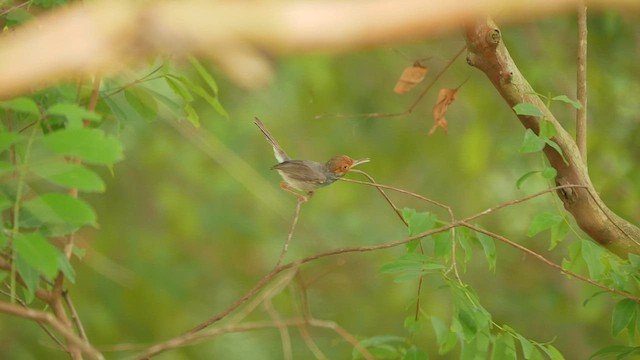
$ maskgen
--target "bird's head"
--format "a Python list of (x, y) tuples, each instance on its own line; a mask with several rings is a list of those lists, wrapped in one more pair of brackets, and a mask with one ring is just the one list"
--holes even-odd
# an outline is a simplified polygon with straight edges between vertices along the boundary
[(368, 162), (370, 160), (367, 158), (358, 160), (354, 160), (348, 156), (344, 155), (332, 157), (326, 164), (326, 167), (330, 173), (337, 177), (341, 177), (345, 175), (351, 168), (357, 165)]

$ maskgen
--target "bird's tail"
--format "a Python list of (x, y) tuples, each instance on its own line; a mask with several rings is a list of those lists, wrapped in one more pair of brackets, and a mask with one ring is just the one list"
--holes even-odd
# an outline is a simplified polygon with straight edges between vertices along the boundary
[(290, 159), (286, 153), (281, 147), (270, 132), (259, 119), (255, 116), (255, 121), (256, 126), (260, 129), (267, 139), (268, 142), (272, 145), (275, 157), (279, 163), (281, 163)]

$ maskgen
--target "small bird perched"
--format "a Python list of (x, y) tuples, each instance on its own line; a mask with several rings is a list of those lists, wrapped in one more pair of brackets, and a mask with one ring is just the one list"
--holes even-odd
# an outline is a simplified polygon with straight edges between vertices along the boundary
[[(335, 156), (325, 163), (321, 163), (308, 160), (292, 160), (280, 146), (273, 136), (260, 120), (256, 116), (255, 123), (265, 136), (268, 142), (272, 145), (275, 157), (279, 163), (271, 168), (278, 171), (284, 181), (280, 186), (283, 189), (295, 195), (303, 202), (307, 201), (313, 194), (316, 189), (331, 184), (346, 174), (352, 167), (369, 161), (369, 159), (354, 160), (346, 155)], [(308, 197), (294, 192), (290, 188), (305, 192)]]

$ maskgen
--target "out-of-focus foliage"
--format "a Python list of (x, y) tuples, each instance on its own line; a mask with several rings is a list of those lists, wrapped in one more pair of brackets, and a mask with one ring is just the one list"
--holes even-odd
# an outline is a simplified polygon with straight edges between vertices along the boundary
[[(53, 133), (42, 137), (34, 155), (72, 156), (101, 167), (62, 165), (63, 173), (33, 169), (48, 185), (25, 182), (44, 195), (25, 205), (36, 220), (57, 226), (61, 234), (91, 224), (76, 234), (77, 247), (87, 254), (72, 259), (73, 270), (63, 263), (36, 262), (37, 258), (59, 250), (38, 233), (28, 235), (37, 248), (19, 250), (30, 258), (23, 262), (47, 276), (60, 270), (76, 282), (67, 286), (92, 343), (117, 359), (149, 344), (176, 336), (223, 309), (245, 293), (274, 266), (291, 224), (296, 199), (279, 189), (271, 149), (251, 120), (258, 115), (293, 157), (323, 161), (338, 153), (372, 160), (361, 167), (381, 183), (410, 190), (450, 206), (459, 218), (548, 187), (551, 176), (541, 155), (520, 152), (525, 132), (484, 76), (459, 59), (408, 117), (346, 118), (330, 114), (392, 113), (404, 111), (429, 81), (465, 43), (459, 35), (435, 40), (341, 55), (314, 54), (274, 60), (278, 76), (266, 90), (247, 92), (234, 87), (217, 70), (195, 60), (177, 65), (161, 59), (118, 78), (103, 81), (95, 114), (66, 103), (75, 101), (76, 84), (66, 84), (35, 98), (51, 115)], [(470, 288), (438, 275), (448, 266), (413, 252), (418, 246), (331, 257), (301, 266), (299, 283), (305, 283), (309, 309), (316, 318), (336, 321), (382, 358), (468, 358), (492, 345), (506, 358), (517, 356), (535, 359), (561, 352), (567, 359), (584, 359), (606, 346), (633, 345), (636, 320), (624, 321), (638, 310), (617, 296), (597, 295), (600, 290), (573, 280), (504, 244), (458, 228), (460, 275)], [(589, 24), (589, 163), (592, 180), (607, 204), (628, 220), (640, 220), (640, 149), (635, 141), (640, 135), (640, 81), (638, 17), (615, 13), (591, 14)], [(290, 260), (336, 248), (379, 244), (404, 238), (409, 231), (373, 188), (340, 182), (318, 191), (304, 207), (286, 259)], [(627, 281), (611, 275), (618, 262), (585, 240), (574, 225), (568, 228), (560, 204), (551, 194), (479, 219), (479, 225), (547, 256), (558, 264), (570, 259), (573, 269), (615, 287)], [(539, 93), (574, 97), (576, 23), (570, 16), (501, 29), (507, 46), (524, 74)], [(164, 354), (166, 359), (280, 359), (283, 355), (277, 328), (225, 335)], [(33, 322), (3, 315), (0, 332), (8, 335), (0, 343), (1, 358), (67, 358)], [(409, 221), (413, 234), (445, 223), (449, 215), (440, 208), (394, 193), (392, 198), (421, 224)], [(438, 132), (428, 138), (438, 87), (453, 88), (464, 82), (447, 112), (448, 135)], [(392, 92), (399, 72), (415, 60), (425, 58), (429, 73), (423, 83), (402, 96)], [(312, 338), (329, 359), (352, 357), (352, 346), (330, 330), (313, 328)], [(298, 287), (293, 285), (272, 300), (281, 317), (299, 316), (302, 303)], [(421, 241), (432, 255), (451, 259), (448, 232)], [(573, 131), (573, 106), (554, 101), (551, 108), (568, 131)], [(27, 100), (12, 100), (1, 107), (35, 117), (41, 110)], [(291, 328), (294, 359), (313, 357), (300, 334)], [(49, 186), (74, 187), (87, 192), (76, 199), (45, 193)], [(53, 220), (42, 203), (77, 211)], [(15, 136), (2, 134), (0, 150), (29, 136), (29, 129)], [(427, 275), (422, 282), (419, 319), (413, 320), (419, 275)], [(262, 307), (250, 319), (271, 319)], [(75, 129), (87, 118), (96, 129)], [(115, 137), (124, 145), (125, 161), (121, 159)], [(80, 87), (80, 96), (87, 99), (91, 89)], [(543, 174), (518, 181), (534, 170)], [(183, 130), (199, 125), (197, 133)], [(0, 166), (3, 175), (12, 171)]]

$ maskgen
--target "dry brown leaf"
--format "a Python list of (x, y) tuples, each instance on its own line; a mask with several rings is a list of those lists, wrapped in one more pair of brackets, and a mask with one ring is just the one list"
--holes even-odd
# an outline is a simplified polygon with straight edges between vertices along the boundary
[(428, 135), (431, 136), (438, 128), (442, 128), (447, 135), (448, 131), (448, 124), (445, 115), (447, 111), (449, 105), (456, 99), (457, 89), (448, 89), (443, 88), (439, 92), (436, 103), (433, 108), (434, 126), (429, 130)]
[(418, 84), (423, 81), (428, 71), (428, 69), (422, 65), (418, 61), (411, 66), (405, 68), (400, 77), (395, 85), (394, 90), (397, 94), (403, 94), (409, 91), (413, 88)]

